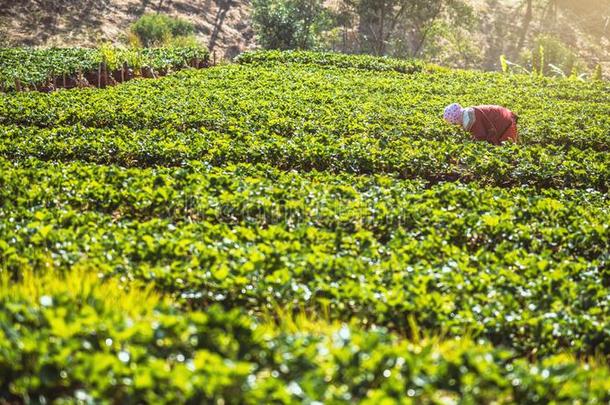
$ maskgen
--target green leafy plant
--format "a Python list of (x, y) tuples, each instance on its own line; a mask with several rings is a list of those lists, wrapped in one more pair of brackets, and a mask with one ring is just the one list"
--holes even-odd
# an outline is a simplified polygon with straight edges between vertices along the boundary
[(510, 72), (510, 70), (508, 62), (505, 55), (501, 55), (500, 59), (501, 67), (502, 72), (506, 74)]
[[(608, 82), (443, 69), (414, 61), (323, 53), (274, 51), (243, 54), (236, 63), (203, 70), (187, 70), (156, 80), (140, 80), (105, 89), (0, 94), (0, 397), (8, 401), (168, 403), (266, 403), (270, 402), (375, 403), (408, 399), (423, 403), (467, 402), (471, 403), (608, 402), (608, 306), (610, 234), (609, 87)], [(520, 145), (495, 146), (470, 141), (466, 134), (442, 121), (442, 108), (455, 100), (467, 105), (493, 103), (506, 105), (519, 114)], [(138, 57), (155, 70), (177, 71), (199, 54), (197, 49), (117, 50), (117, 58)], [(93, 66), (101, 60), (100, 52), (81, 53)]]
[(600, 63), (598, 63), (595, 68), (592, 78), (594, 80), (599, 81), (603, 80), (603, 74), (602, 67)]
[(124, 49), (115, 47), (109, 44), (104, 44), (98, 49), (74, 48), (57, 48), (45, 49), (23, 48), (0, 48), (0, 58), (4, 61), (0, 68), (0, 89), (10, 92), (17, 90), (36, 90), (51, 86), (62, 87), (66, 80), (72, 80), (79, 75), (99, 75), (100, 64), (104, 63), (109, 73), (122, 69), (124, 65), (134, 70), (136, 74), (140, 75), (142, 68), (151, 67), (160, 70), (178, 70), (192, 65), (194, 59), (206, 63), (210, 53), (205, 49), (197, 46), (144, 49)]
[(557, 75), (560, 71), (559, 77), (578, 75), (577, 70), (583, 71), (584, 67), (574, 52), (559, 39), (551, 35), (541, 35), (533, 43), (529, 52), (531, 55), (531, 66), (533, 70), (542, 75)]
[[(240, 54), (235, 60), (239, 64), (266, 64), (273, 63), (288, 64), (292, 63), (347, 68), (353, 68), (365, 70), (380, 71), (396, 71), (402, 73), (413, 73), (422, 71), (426, 68), (426, 64), (416, 59), (405, 59), (383, 58), (375, 57), (367, 55), (347, 55), (339, 53), (329, 52), (321, 52), (299, 51), (292, 50), (288, 51), (279, 51), (253, 51)], [(434, 69), (433, 65), (428, 68)]]
[(253, 23), (258, 42), (263, 48), (284, 50), (289, 49), (299, 49), (303, 50), (315, 48), (320, 41), (320, 34), (330, 22), (327, 12), (323, 7), (321, 0), (254, 0), (253, 5)]
[(147, 289), (132, 285), (128, 287), (115, 280), (103, 280), (89, 271), (81, 269), (60, 275), (49, 272), (44, 275), (25, 272), (17, 283), (4, 276), (0, 284), (0, 394), (4, 400), (19, 401), (36, 398), (40, 401), (100, 402), (110, 399), (125, 402), (201, 402), (252, 403), (275, 401), (373, 402), (409, 397), (421, 402), (432, 402), (440, 398), (468, 398), (477, 402), (494, 401), (498, 403), (535, 402), (542, 397), (546, 400), (604, 402), (608, 401), (608, 368), (600, 365), (583, 364), (564, 354), (531, 363), (515, 358), (512, 352), (469, 339), (442, 339), (419, 336), (410, 341), (398, 339), (384, 328), (365, 330), (353, 324), (327, 322), (283, 315), (278, 321), (255, 321), (236, 310), (227, 311), (216, 305), (200, 310), (185, 311)]
[(141, 44), (146, 47), (165, 45), (174, 38), (191, 36), (194, 32), (194, 28), (193, 24), (182, 19), (173, 17), (163, 14), (148, 14), (141, 17), (130, 26), (130, 31), (137, 36)]

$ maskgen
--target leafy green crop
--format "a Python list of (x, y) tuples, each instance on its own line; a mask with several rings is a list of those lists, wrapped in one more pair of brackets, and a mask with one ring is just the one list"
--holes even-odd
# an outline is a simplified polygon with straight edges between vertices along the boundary
[(581, 366), (568, 356), (553, 356), (532, 364), (524, 360), (514, 359), (513, 353), (467, 339), (457, 340), (419, 339), (413, 343), (399, 339), (382, 327), (366, 331), (354, 325), (308, 321), (283, 316), (280, 326), (273, 322), (255, 322), (235, 311), (224, 311), (218, 306), (209, 307), (204, 311), (184, 311), (147, 290), (136, 288), (126, 291), (116, 280), (104, 281), (82, 269), (62, 276), (49, 272), (42, 276), (29, 273), (17, 284), (4, 276), (0, 284), (0, 395), (5, 400), (81, 402), (162, 403), (173, 402), (210, 403), (222, 400), (229, 403), (291, 403), (316, 400), (337, 403), (396, 401), (442, 403), (459, 400), (477, 403), (534, 403), (553, 400), (564, 402), (604, 402), (610, 400), (609, 369), (602, 366)]
[[(21, 94), (0, 98), (0, 136), (11, 141), (2, 143), (3, 156), (38, 156), (45, 159), (76, 159), (129, 166), (172, 165), (191, 159), (203, 160), (215, 165), (241, 162), (270, 164), (283, 169), (316, 170), (362, 174), (382, 173), (395, 174), (403, 178), (422, 178), (431, 181), (477, 181), (500, 186), (531, 185), (542, 188), (588, 188), (607, 191), (610, 179), (608, 147), (610, 143), (610, 91), (607, 84), (562, 82), (561, 87), (556, 80), (461, 72), (405, 75), (393, 72), (373, 72), (295, 64), (287, 66), (272, 63), (259, 66), (225, 66), (200, 72), (184, 72), (162, 81), (131, 83), (102, 91), (60, 92), (49, 94)], [(472, 103), (495, 102), (511, 106), (520, 116), (521, 145), (498, 148), (466, 141), (464, 135), (441, 120), (443, 106), (452, 101), (465, 99), (467, 93)]]
[(179, 169), (119, 169), (80, 164), (56, 165), (34, 161), (14, 169), (5, 160), (2, 177), (3, 246), (13, 248), (4, 252), (5, 269), (15, 272), (22, 266), (68, 268), (85, 260), (94, 262), (109, 274), (118, 273), (157, 284), (194, 305), (219, 301), (230, 307), (245, 307), (258, 311), (289, 305), (326, 307), (335, 318), (354, 316), (397, 329), (408, 329), (407, 318), (412, 315), (426, 329), (455, 334), (468, 330), (525, 353), (534, 349), (544, 354), (567, 348), (579, 353), (609, 352), (606, 318), (610, 233), (607, 195), (601, 193), (548, 191), (541, 194), (531, 189), (503, 189), (448, 183), (426, 188), (424, 184), (383, 177), (339, 177), (313, 173), (303, 177), (266, 167), (239, 166), (222, 169), (207, 168), (195, 162)]
[[(414, 62), (330, 54), (260, 52), (241, 55), (239, 64), (182, 72), (159, 80), (135, 81), (105, 89), (0, 95), (0, 304), (0, 398), (18, 401), (215, 402), (255, 403), (270, 402), (376, 403), (394, 400), (401, 403), (603, 403), (609, 401), (610, 283), (610, 89), (609, 84), (445, 70)], [(497, 147), (470, 141), (467, 135), (441, 121), (443, 107), (454, 100), (467, 104), (496, 103), (506, 105), (520, 115), (521, 144)], [(175, 63), (170, 53), (159, 66)]]
[[(293, 50), (285, 51), (270, 50), (272, 51), (253, 51), (240, 54), (235, 60), (239, 64), (267, 64), (271, 63), (280, 64), (288, 64), (292, 63), (317, 65), (324, 66), (331, 66), (343, 68), (351, 68), (376, 71), (394, 71), (402, 73), (412, 73), (424, 71), (425, 64), (418, 60), (408, 60), (389, 58), (381, 58), (368, 55), (347, 55), (339, 53), (325, 52), (295, 51)], [(435, 69), (432, 65), (427, 69)]]
[(0, 89), (7, 91), (17, 90), (17, 86), (34, 89), (54, 81), (59, 81), (70, 75), (92, 73), (97, 73), (104, 62), (109, 70), (119, 70), (125, 66), (138, 70), (147, 67), (157, 70), (178, 70), (191, 65), (194, 60), (207, 61), (208, 51), (202, 48), (146, 48), (141, 50), (121, 49), (103, 47), (99, 49), (77, 48), (54, 48), (46, 49), (24, 48), (0, 48)]
[(197, 159), (216, 165), (232, 163), (265, 163), (287, 170), (345, 172), (360, 174), (387, 173), (406, 179), (423, 179), (433, 183), (458, 180), (465, 182), (476, 181), (485, 184), (505, 187), (523, 185), (535, 186), (539, 188), (577, 188), (607, 191), (610, 185), (610, 155), (606, 152), (536, 145), (529, 147), (508, 146), (499, 150), (491, 150), (487, 145), (455, 141), (417, 140), (401, 137), (389, 141), (375, 140), (364, 136), (341, 139), (334, 143), (308, 136), (298, 137), (287, 140), (279, 135), (262, 133), (234, 135), (204, 128), (179, 131), (172, 129), (101, 129), (76, 126), (45, 129), (0, 126), (0, 155), (11, 158), (34, 156), (47, 160), (77, 160), (126, 166), (180, 165), (189, 160)]

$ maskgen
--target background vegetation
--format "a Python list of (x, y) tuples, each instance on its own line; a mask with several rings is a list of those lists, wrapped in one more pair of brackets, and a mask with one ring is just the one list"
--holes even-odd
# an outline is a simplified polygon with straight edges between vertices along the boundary
[(130, 26), (130, 32), (129, 41), (134, 45), (148, 47), (173, 45), (176, 41), (183, 41), (187, 38), (194, 40), (194, 35), (195, 30), (193, 24), (182, 19), (168, 16), (164, 14), (148, 14), (141, 17)]
[(70, 1), (26, 0), (22, 2), (10, 2), (0, 9), (0, 45), (82, 46), (97, 47), (103, 42), (117, 43), (121, 41), (148, 46), (155, 44), (193, 46), (197, 42), (221, 58), (231, 59), (243, 51), (257, 46), (268, 49), (314, 49), (387, 56), (403, 58), (416, 57), (447, 66), (488, 70), (502, 70), (501, 55), (515, 72), (540, 72), (539, 64), (541, 44), (545, 51), (543, 74), (561, 76), (597, 75), (599, 69), (607, 78), (610, 71), (610, 0), (413, 0), (336, 0), (325, 2), (318, 0), (213, 0), (209, 3), (194, 1), (185, 6), (181, 2), (165, 1), (109, 0), (95, 4), (82, 0)]
[[(313, 0), (306, 2), (307, 7), (293, 0), (254, 1), (254, 27), (260, 46), (275, 49), (327, 49), (352, 53), (364, 53), (381, 56), (422, 58), (445, 65), (467, 68), (500, 69), (500, 59), (503, 55), (517, 70), (562, 76), (578, 75), (585, 72), (592, 76), (597, 66), (610, 61), (610, 1), (603, 0), (575, 2), (556, 0), (540, 0), (508, 1), (490, 0), (476, 2), (460, 0), (413, 1), (409, 0), (345, 0), (329, 3)], [(283, 44), (273, 38), (290, 38), (306, 35), (307, 40), (290, 40)], [(283, 23), (270, 19), (270, 15), (281, 18)], [(287, 12), (292, 6), (300, 12)]]

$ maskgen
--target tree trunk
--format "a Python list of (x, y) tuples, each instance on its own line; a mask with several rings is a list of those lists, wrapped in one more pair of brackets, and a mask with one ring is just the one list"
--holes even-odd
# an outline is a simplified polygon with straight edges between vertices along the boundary
[(358, 25), (358, 34), (360, 53), (378, 54), (379, 50), (379, 41), (383, 39), (379, 37), (381, 16), (383, 7), (385, 7), (384, 0), (375, 0), (368, 2), (355, 2), (356, 6), (356, 12), (359, 18)]
[(532, 0), (527, 0), (527, 4), (526, 11), (523, 22), (520, 35), (517, 46), (515, 50), (514, 56), (517, 56), (520, 50), (523, 48), (527, 34), (532, 18), (533, 14), (532, 5)]
[(382, 4), (380, 20), (379, 25), (379, 30), (376, 47), (376, 56), (382, 56), (385, 50), (385, 40), (384, 29), (386, 13), (386, 6), (385, 1)]
[(386, 42), (390, 40), (390, 38), (396, 27), (399, 21), (406, 9), (407, 2), (403, 1), (398, 11), (393, 17), (391, 20), (389, 28), (386, 33), (385, 39), (384, 39)]
[(439, 2), (438, 6), (433, 15), (425, 22), (421, 24), (416, 27), (418, 33), (420, 37), (415, 46), (412, 57), (418, 57), (420, 53), (423, 49), (431, 29), (434, 22), (440, 15), (443, 9), (443, 3)]

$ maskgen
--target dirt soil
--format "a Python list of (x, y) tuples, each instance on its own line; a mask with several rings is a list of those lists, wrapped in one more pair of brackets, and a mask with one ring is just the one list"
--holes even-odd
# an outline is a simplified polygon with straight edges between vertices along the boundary
[(116, 42), (123, 39), (130, 24), (146, 13), (164, 13), (189, 20), (195, 25), (197, 36), (220, 59), (233, 57), (239, 53), (254, 46), (254, 37), (250, 23), (251, 7), (249, 0), (0, 0), (0, 45), (55, 46), (94, 46), (104, 41)]

